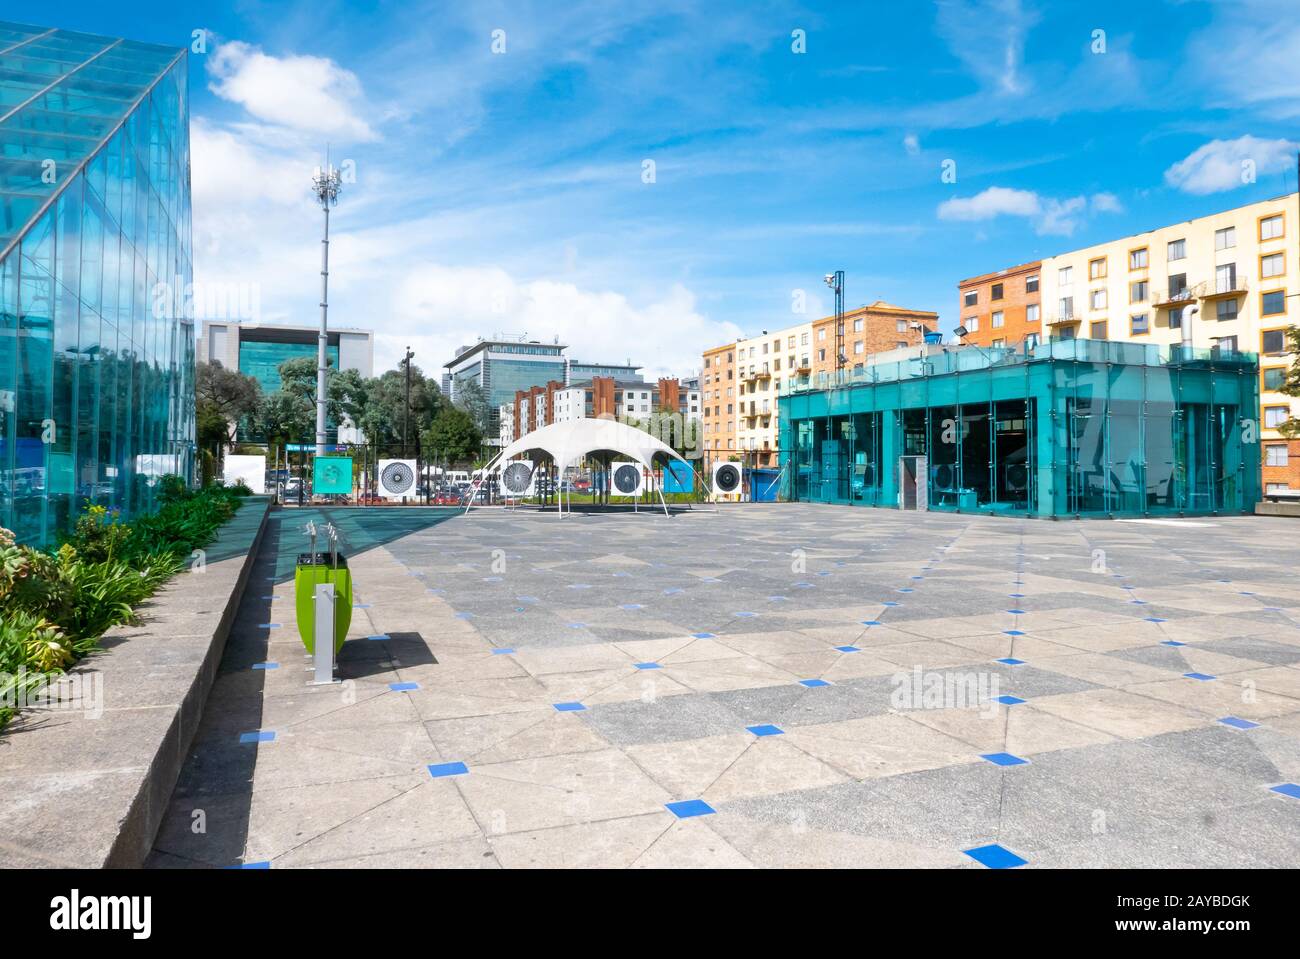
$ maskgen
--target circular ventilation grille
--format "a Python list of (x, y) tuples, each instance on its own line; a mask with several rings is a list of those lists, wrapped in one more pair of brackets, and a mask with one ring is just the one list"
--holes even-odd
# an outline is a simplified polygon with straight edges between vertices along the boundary
[(1028, 484), (1028, 470), (1026, 464), (1009, 464), (1006, 469), (1007, 484), (1010, 490), (1018, 492), (1026, 491)]
[(955, 475), (952, 465), (942, 464), (934, 468), (934, 485), (939, 489), (946, 490), (954, 488), (955, 484)]
[(531, 481), (532, 469), (527, 463), (516, 462), (508, 465), (501, 474), (501, 484), (509, 493), (521, 494), (527, 491)]
[(715, 473), (715, 486), (717, 491), (727, 493), (736, 491), (741, 483), (741, 472), (735, 465), (728, 464), (719, 467)]
[(622, 494), (634, 494), (640, 484), (641, 473), (639, 467), (631, 464), (622, 464), (615, 469), (613, 475), (613, 486), (615, 491)]
[(390, 495), (402, 495), (410, 489), (414, 481), (414, 472), (406, 463), (394, 462), (385, 466), (381, 473), (381, 483)]

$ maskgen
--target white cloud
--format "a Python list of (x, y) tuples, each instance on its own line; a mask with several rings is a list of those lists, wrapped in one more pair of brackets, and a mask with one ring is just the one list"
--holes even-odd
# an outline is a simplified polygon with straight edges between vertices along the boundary
[(1099, 213), (1124, 213), (1124, 206), (1115, 194), (1107, 192), (1092, 194), (1090, 201), (1091, 211)]
[(1214, 140), (1201, 146), (1186, 158), (1172, 165), (1163, 175), (1166, 183), (1187, 193), (1202, 195), (1234, 189), (1248, 182), (1254, 182), (1254, 176), (1282, 171), (1290, 168), (1299, 144), (1284, 139), (1268, 140), (1245, 135), (1235, 140)]
[[(990, 220), (1000, 216), (1015, 216), (1030, 220), (1038, 234), (1070, 236), (1078, 228), (1090, 209), (1089, 197), (1081, 196), (1066, 198), (1042, 197), (1037, 192), (1001, 187), (991, 187), (971, 197), (950, 199), (940, 204), (936, 213), (941, 221), (974, 222)], [(1091, 212), (1120, 212), (1122, 207), (1113, 193), (1094, 194), (1091, 200)]]
[(913, 133), (908, 133), (903, 140), (903, 144), (906, 151), (909, 156), (916, 156), (920, 153), (921, 149), (918, 136)]
[(1001, 187), (990, 187), (972, 197), (951, 199), (941, 203), (938, 209), (938, 215), (941, 220), (972, 221), (989, 219), (1002, 215), (1032, 217), (1040, 215), (1041, 205), (1038, 195), (1034, 192)]
[(356, 112), (364, 107), (361, 86), (356, 76), (330, 59), (303, 55), (277, 57), (266, 54), (259, 48), (241, 41), (223, 42), (208, 59), (207, 67), (212, 79), (208, 88), (219, 97), (240, 104), (257, 119), (291, 129), (314, 134), (341, 137), (356, 141), (368, 141), (376, 138), (375, 132)]
[(1039, 19), (1037, 14), (1023, 9), (1020, 0), (940, 0), (936, 28), (952, 51), (984, 86), (1006, 95), (1019, 95), (1028, 91), (1030, 84), (1023, 72), (1023, 53), (1026, 36)]

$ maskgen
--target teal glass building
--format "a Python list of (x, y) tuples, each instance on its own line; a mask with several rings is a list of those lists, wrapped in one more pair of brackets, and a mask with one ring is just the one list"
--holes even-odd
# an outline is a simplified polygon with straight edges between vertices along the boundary
[(1251, 353), (1089, 340), (1053, 341), (1022, 349), (929, 348), (928, 355), (846, 372), (841, 378), (783, 391), (779, 407), (782, 495), (789, 500), (1046, 517), (1194, 515), (1252, 511), (1260, 493), (1257, 357)]
[(161, 475), (192, 475), (194, 439), (194, 331), (187, 298), (192, 282), (187, 50), (0, 21), (0, 524), (15, 531), (21, 542), (48, 544), (88, 502), (133, 513), (152, 508)]

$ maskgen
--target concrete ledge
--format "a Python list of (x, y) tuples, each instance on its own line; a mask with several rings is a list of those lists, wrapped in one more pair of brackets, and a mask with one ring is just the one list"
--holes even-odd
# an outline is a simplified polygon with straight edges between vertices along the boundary
[(1300, 502), (1271, 502), (1263, 501), (1257, 503), (1255, 509), (1255, 515), (1270, 516), (1300, 517)]
[(249, 497), (206, 550), (206, 567), (180, 574), (139, 609), (141, 625), (117, 628), (102, 639), (103, 650), (86, 658), (70, 675), (102, 683), (102, 716), (56, 709), (23, 710), (0, 739), (0, 867), (45, 866), (92, 868), (140, 866), (148, 854), (198, 726), (264, 530), (271, 497)]

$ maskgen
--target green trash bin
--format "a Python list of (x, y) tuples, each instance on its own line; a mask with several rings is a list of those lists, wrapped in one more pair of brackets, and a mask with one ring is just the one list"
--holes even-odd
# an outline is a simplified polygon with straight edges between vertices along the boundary
[(314, 654), (315, 616), (315, 590), (318, 585), (329, 583), (334, 585), (336, 600), (335, 631), (334, 649), (336, 654), (343, 644), (350, 624), (353, 601), (352, 581), (345, 557), (340, 553), (319, 552), (299, 554), (295, 570), (295, 605), (298, 630), (303, 643), (309, 653)]

